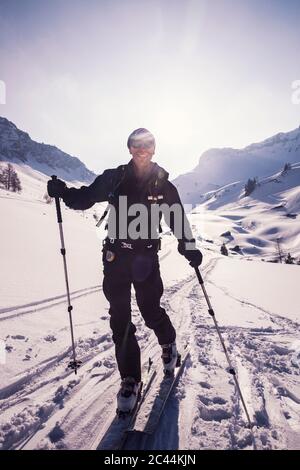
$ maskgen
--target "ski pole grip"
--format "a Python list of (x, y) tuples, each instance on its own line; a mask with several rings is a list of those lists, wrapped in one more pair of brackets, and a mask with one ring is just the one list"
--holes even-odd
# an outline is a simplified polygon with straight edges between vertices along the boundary
[[(60, 203), (59, 197), (55, 197), (56, 210), (57, 214), (57, 219), (58, 223), (62, 223), (62, 219)], [(51, 177), (53, 181), (57, 180), (57, 176), (56, 175), (52, 175), (52, 177)]]
[(198, 280), (201, 285), (203, 285), (204, 281), (203, 283), (203, 279), (201, 275), (198, 267), (196, 267), (195, 270)]

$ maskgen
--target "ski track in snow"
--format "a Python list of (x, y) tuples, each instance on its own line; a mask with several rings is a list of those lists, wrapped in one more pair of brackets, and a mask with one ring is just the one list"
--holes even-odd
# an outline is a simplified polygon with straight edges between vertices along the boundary
[[(220, 326), (237, 374), (251, 418), (255, 424), (253, 434), (246, 427), (246, 418), (231, 376), (227, 370), (227, 363), (199, 285), (193, 273), (185, 279), (166, 288), (162, 303), (169, 313), (176, 327), (179, 346), (189, 342), (191, 349), (191, 356), (174, 393), (169, 399), (156, 434), (142, 439), (129, 439), (126, 448), (165, 449), (269, 449), (300, 448), (300, 431), (299, 420), (300, 408), (299, 383), (299, 363), (293, 362), (294, 352), (291, 345), (299, 333), (299, 324), (290, 320), (276, 315), (248, 302), (248, 306), (265, 314), (273, 326), (268, 328), (250, 328), (235, 326)], [(67, 368), (70, 348), (30, 369), (12, 384), (0, 391), (0, 409), (1, 415), (0, 442), (3, 449), (69, 449), (89, 449), (98, 435), (99, 441), (110, 438), (109, 427), (115, 413), (115, 397), (120, 383), (114, 359), (114, 350), (110, 332), (95, 337), (78, 340), (79, 356), (83, 363), (77, 376)], [(156, 364), (160, 362), (160, 348), (153, 333), (146, 327), (133, 301), (133, 315), (144, 364), (150, 355)], [(218, 259), (211, 259), (203, 269), (205, 276), (212, 274)], [(209, 282), (226, 295), (230, 295), (226, 290)], [(243, 300), (230, 296), (238, 304), (243, 305)]]
[[(48, 309), (51, 307), (66, 303), (67, 294), (61, 294), (63, 295), (56, 296), (49, 298), (37, 301), (32, 302), (22, 305), (5, 308), (0, 309), (0, 321), (1, 321), (27, 314), (39, 312), (43, 310)], [(102, 290), (102, 286), (93, 286), (71, 292), (70, 291), (70, 295), (73, 301), (74, 300), (87, 295), (92, 294), (97, 291)], [(8, 313), (8, 315), (4, 316), (5, 313)]]
[[(236, 393), (231, 376), (226, 372), (227, 364), (213, 325), (205, 310), (203, 299), (199, 300), (197, 288), (189, 297), (195, 299), (194, 316), (193, 323), (196, 327), (195, 342), (195, 351), (198, 350), (198, 357), (195, 362), (198, 371), (193, 377), (206, 377), (199, 384), (203, 390), (197, 395), (192, 391), (186, 393), (191, 395), (188, 400), (194, 400), (194, 416), (190, 434), (188, 433), (182, 448), (194, 448), (201, 435), (200, 448), (238, 449), (249, 448), (267, 449), (290, 448), (300, 448), (300, 436), (299, 417), (300, 412), (299, 399), (290, 389), (299, 387), (299, 366), (292, 363), (293, 349), (281, 344), (283, 334), (292, 343), (300, 326), (295, 322), (263, 310), (273, 324), (274, 328), (262, 328), (220, 327), (231, 358), (238, 374), (238, 378), (252, 419), (256, 425), (253, 430), (254, 440), (246, 426), (245, 415)], [(274, 385), (282, 382), (286, 384), (283, 394), (289, 398), (289, 404), (283, 403), (282, 396), (282, 387)], [(286, 435), (286, 421), (291, 419), (292, 430)], [(262, 310), (261, 308), (251, 304), (255, 309)], [(193, 441), (193, 434), (195, 434), (195, 445)], [(243, 301), (235, 300), (242, 305)], [(197, 307), (202, 303), (202, 308)]]
[[(252, 420), (255, 425), (252, 431), (247, 428), (247, 421), (232, 378), (227, 371), (227, 364), (214, 326), (207, 312), (207, 307), (204, 300), (199, 294), (199, 284), (189, 283), (185, 292), (177, 292), (188, 298), (193, 328), (190, 332), (189, 341), (194, 353), (174, 396), (169, 400), (158, 430), (153, 437), (133, 437), (126, 448), (161, 449), (267, 449), (300, 448), (299, 397), (291, 391), (299, 385), (299, 369), (292, 364), (293, 350), (281, 344), (283, 333), (291, 343), (300, 327), (297, 323), (267, 311), (254, 304), (248, 304), (267, 315), (275, 327), (261, 328), (220, 327), (237, 372), (243, 395)], [(217, 260), (213, 260), (206, 269), (206, 275), (213, 270)], [(168, 303), (171, 309), (176, 297)], [(186, 305), (184, 310), (188, 317), (189, 313)], [(174, 311), (179, 310), (176, 301)], [(245, 302), (235, 298), (241, 305)], [(282, 381), (287, 385), (282, 387)]]
[[(83, 415), (87, 415), (87, 408), (91, 408), (91, 420), (95, 422), (95, 428), (99, 426), (104, 417), (111, 413), (112, 406), (114, 407), (115, 397), (119, 384), (119, 379), (116, 369), (110, 333), (105, 337), (100, 339), (93, 344), (87, 341), (89, 350), (94, 349), (86, 358), (79, 352), (83, 347), (79, 342), (78, 347), (78, 354), (84, 364), (80, 369), (78, 379), (71, 371), (66, 368), (68, 358), (70, 354), (70, 348), (57, 357), (51, 358), (28, 371), (22, 377), (0, 391), (0, 409), (2, 413), (2, 423), (4, 416), (4, 411), (7, 410), (10, 420), (2, 426), (1, 438), (2, 442), (2, 448), (12, 448), (21, 441), (28, 440), (23, 448), (35, 448), (35, 446), (47, 448), (60, 448), (66, 445), (61, 439), (57, 439), (51, 434), (49, 439), (44, 438), (51, 432), (50, 428), (59, 408), (66, 407), (67, 400), (72, 402), (72, 409), (75, 401), (83, 401)], [(112, 375), (114, 375), (113, 390), (110, 394), (110, 398), (103, 409), (103, 386), (101, 390), (101, 394), (98, 400), (92, 399), (92, 404), (87, 403), (87, 392), (84, 388), (93, 389), (93, 378), (99, 375), (104, 382)], [(142, 347), (145, 356), (152, 354), (153, 347), (158, 345), (156, 339), (150, 330), (144, 331), (143, 319), (138, 314), (136, 305), (133, 305), (133, 315), (136, 315), (135, 321), (139, 332), (137, 336)], [(98, 344), (102, 342), (107, 343), (103, 354), (99, 353)], [(74, 420), (78, 422), (83, 421), (77, 407)], [(77, 425), (72, 421), (71, 430), (75, 427), (75, 434), (79, 434)], [(35, 398), (42, 395), (44, 403), (37, 403)], [(29, 401), (34, 403), (24, 408), (24, 403)], [(53, 429), (58, 430), (58, 421), (56, 420)], [(79, 448), (86, 443), (80, 438)], [(108, 373), (101, 371), (104, 367), (108, 367)], [(93, 422), (88, 423), (90, 433)], [(64, 420), (60, 411), (60, 423)], [(37, 433), (44, 437), (36, 439)], [(95, 409), (100, 411), (95, 415)], [(149, 343), (149, 336), (153, 337)], [(93, 398), (96, 391), (93, 390)], [(69, 410), (66, 417), (70, 415)], [(148, 346), (143, 348), (143, 344)], [(161, 350), (157, 347), (157, 352)], [(46, 392), (46, 400), (44, 388)], [(50, 443), (46, 441), (50, 439)]]
[[(238, 303), (242, 305), (247, 305), (254, 308), (259, 311), (260, 311), (268, 317), (269, 317), (270, 321), (274, 323), (275, 327), (284, 329), (286, 327), (291, 329), (295, 328), (299, 330), (300, 326), (300, 323), (295, 322), (292, 320), (271, 312), (259, 306), (258, 305), (242, 299), (240, 299), (232, 295), (223, 287), (218, 286), (212, 281), (208, 279), (207, 283), (212, 285), (223, 292), (227, 297), (229, 297)], [(258, 329), (258, 332), (262, 330)], [(272, 331), (272, 329), (269, 330)]]

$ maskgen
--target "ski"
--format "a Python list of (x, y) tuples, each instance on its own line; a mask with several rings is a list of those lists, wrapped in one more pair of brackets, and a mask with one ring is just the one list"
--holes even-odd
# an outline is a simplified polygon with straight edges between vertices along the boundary
[[(148, 435), (153, 434), (156, 430), (169, 397), (177, 383), (180, 376), (183, 371), (190, 353), (189, 349), (186, 348), (181, 358), (181, 362), (179, 366), (172, 375), (167, 375), (161, 370), (158, 375), (157, 369), (148, 368), (146, 379), (143, 380), (139, 398), (133, 411), (122, 419), (115, 415), (113, 419), (105, 431), (98, 435), (91, 447), (94, 450), (120, 450), (124, 449), (130, 436), (144, 439)], [(156, 385), (153, 392), (151, 388), (154, 382)]]
[(127, 415), (120, 417), (116, 414), (114, 416), (112, 420), (105, 431), (101, 430), (90, 447), (91, 450), (116, 450), (122, 448), (123, 442), (125, 441), (125, 437), (127, 430), (132, 429), (139, 411), (144, 401), (157, 374), (157, 371), (149, 366), (146, 377), (140, 384), (139, 394), (139, 398), (133, 410)]
[(131, 418), (128, 425), (124, 431), (121, 439), (119, 445), (114, 449), (117, 450), (121, 450), (124, 446), (126, 442), (129, 431), (130, 432), (134, 429), (134, 425), (139, 412), (147, 396), (151, 386), (157, 374), (157, 373), (156, 369), (154, 369), (148, 378), (147, 382), (145, 383), (141, 397), (136, 406), (132, 414), (131, 413)]
[(133, 427), (126, 430), (126, 434), (139, 434), (143, 437), (153, 434), (156, 430), (168, 400), (177, 383), (179, 378), (183, 371), (190, 354), (190, 350), (186, 349), (181, 359), (181, 364), (175, 371), (173, 375), (163, 375), (160, 381), (158, 381), (158, 389), (153, 402), (147, 411), (147, 407), (144, 415), (140, 412), (141, 418), (139, 424), (135, 419)]

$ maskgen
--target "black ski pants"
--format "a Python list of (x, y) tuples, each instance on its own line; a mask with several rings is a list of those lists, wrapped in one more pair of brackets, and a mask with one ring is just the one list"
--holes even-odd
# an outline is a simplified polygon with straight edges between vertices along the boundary
[(137, 329), (131, 320), (131, 286), (133, 285), (139, 309), (147, 327), (153, 329), (160, 345), (168, 344), (176, 340), (176, 332), (165, 310), (160, 305), (160, 300), (163, 293), (163, 285), (160, 273), (158, 256), (157, 251), (146, 249), (140, 252), (120, 248), (114, 255), (114, 259), (109, 261), (112, 257), (105, 246), (103, 252), (103, 264), (104, 268), (103, 291), (110, 305), (110, 325), (112, 330), (118, 368), (122, 379), (129, 376), (134, 377), (137, 381), (141, 381), (141, 370), (140, 349), (135, 334)]

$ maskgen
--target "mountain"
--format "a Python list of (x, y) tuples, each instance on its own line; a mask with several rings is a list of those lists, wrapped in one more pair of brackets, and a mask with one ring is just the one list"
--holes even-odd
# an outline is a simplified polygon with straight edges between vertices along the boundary
[(215, 148), (208, 150), (201, 155), (198, 165), (190, 172), (179, 176), (173, 181), (179, 192), (184, 203), (189, 203), (195, 205), (199, 202), (203, 194), (235, 181), (244, 180), (255, 177), (263, 177), (274, 173), (282, 168), (286, 162), (293, 163), (300, 162), (300, 127), (288, 133), (280, 133), (259, 143), (252, 144), (242, 149), (225, 148), (221, 149)]
[(224, 242), (229, 250), (237, 246), (241, 249), (233, 254), (264, 257), (266, 259), (274, 259), (278, 253), (278, 240), (285, 257), (289, 251), (296, 259), (300, 259), (300, 162), (289, 166), (286, 171), (281, 171), (268, 177), (260, 179), (259, 183), (250, 195), (245, 198), (245, 182), (237, 182), (229, 184), (217, 190), (209, 192), (202, 196), (202, 202), (194, 208), (190, 215), (194, 230), (198, 233), (199, 238), (207, 238), (213, 241), (219, 251), (220, 245)]
[(55, 174), (60, 178), (67, 181), (77, 181), (89, 183), (95, 179), (96, 175), (85, 166), (78, 158), (71, 156), (57, 148), (57, 147), (33, 141), (27, 133), (20, 130), (11, 122), (5, 118), (0, 117), (0, 161), (9, 162), (26, 165), (48, 176)]

